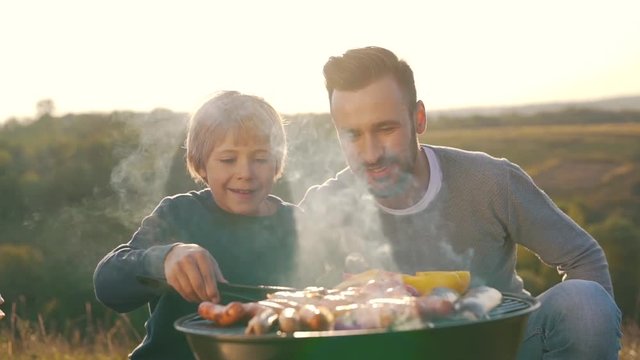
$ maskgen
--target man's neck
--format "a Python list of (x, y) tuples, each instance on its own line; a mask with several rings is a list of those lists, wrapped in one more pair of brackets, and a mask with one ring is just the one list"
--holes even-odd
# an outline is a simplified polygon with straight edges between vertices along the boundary
[(420, 201), (427, 191), (430, 180), (430, 167), (428, 158), (422, 148), (420, 146), (417, 156), (407, 190), (400, 195), (386, 198), (376, 198), (376, 201), (381, 205), (387, 208), (400, 210), (408, 208), (414, 205)]

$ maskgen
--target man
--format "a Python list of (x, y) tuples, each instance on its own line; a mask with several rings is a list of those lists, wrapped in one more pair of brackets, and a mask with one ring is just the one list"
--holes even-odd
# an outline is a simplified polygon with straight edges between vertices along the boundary
[(596, 241), (554, 205), (521, 168), (505, 159), (497, 159), (483, 153), (418, 144), (418, 134), (425, 132), (427, 121), (424, 103), (417, 100), (412, 69), (388, 50), (376, 46), (350, 50), (341, 56), (331, 57), (324, 67), (324, 72), (333, 122), (349, 166), (324, 184), (310, 188), (300, 204), (310, 218), (313, 228), (307, 233), (323, 236), (307, 242), (317, 257), (324, 250), (326, 281), (337, 281), (341, 274), (376, 267), (407, 273), (428, 270), (470, 270), (473, 285), (485, 284), (504, 292), (528, 294), (516, 272), (516, 245), (520, 244), (534, 252), (547, 264), (556, 267), (565, 280), (538, 297), (542, 307), (531, 315), (519, 355), (519, 359), (615, 359), (619, 350), (620, 328), (620, 313), (613, 299), (612, 286), (604, 253)]

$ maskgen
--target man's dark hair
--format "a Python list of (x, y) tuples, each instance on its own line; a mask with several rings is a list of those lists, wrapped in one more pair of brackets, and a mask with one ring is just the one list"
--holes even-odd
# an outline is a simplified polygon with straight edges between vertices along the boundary
[(371, 46), (347, 50), (342, 56), (334, 56), (330, 57), (323, 69), (328, 96), (330, 103), (334, 90), (350, 91), (362, 89), (385, 76), (392, 75), (404, 94), (407, 106), (410, 112), (414, 112), (417, 100), (413, 72), (410, 67), (404, 60), (400, 60), (394, 53), (385, 48)]

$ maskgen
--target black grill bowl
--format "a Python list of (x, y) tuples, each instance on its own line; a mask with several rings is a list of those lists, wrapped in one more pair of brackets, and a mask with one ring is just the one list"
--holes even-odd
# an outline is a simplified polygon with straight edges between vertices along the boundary
[(289, 336), (276, 334), (260, 335), (243, 335), (244, 326), (220, 328), (194, 314), (180, 318), (175, 323), (175, 328), (184, 333), (197, 360), (318, 360), (323, 359), (338, 360), (381, 359), (388, 360), (401, 359), (405, 360), (422, 359), (464, 359), (515, 360), (529, 314), (540, 306), (535, 298), (503, 293), (503, 299), (500, 305), (492, 310), (488, 318), (477, 321), (456, 321), (418, 329), (398, 331), (376, 330), (350, 330), (315, 332), (297, 332)]

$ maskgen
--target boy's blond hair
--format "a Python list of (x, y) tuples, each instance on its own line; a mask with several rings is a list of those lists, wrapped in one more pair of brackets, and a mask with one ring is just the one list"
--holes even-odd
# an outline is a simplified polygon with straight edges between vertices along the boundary
[(194, 180), (206, 184), (206, 180), (200, 175), (200, 171), (206, 168), (206, 163), (216, 144), (220, 144), (227, 136), (232, 136), (238, 141), (267, 141), (276, 159), (276, 166), (275, 179), (279, 178), (283, 172), (287, 149), (286, 139), (282, 118), (274, 108), (263, 99), (257, 96), (244, 94), (236, 91), (222, 91), (204, 103), (190, 119), (186, 142), (186, 162), (188, 171)]

